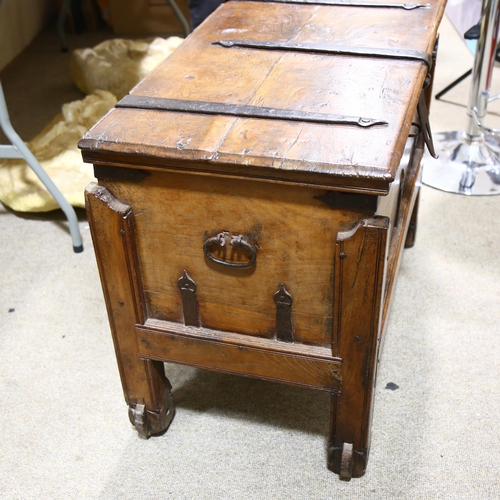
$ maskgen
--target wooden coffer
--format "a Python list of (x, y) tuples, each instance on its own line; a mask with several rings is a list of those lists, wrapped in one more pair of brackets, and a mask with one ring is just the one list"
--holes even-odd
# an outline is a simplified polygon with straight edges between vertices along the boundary
[(437, 29), (445, 5), (441, 0), (412, 4), (384, 1), (231, 1), (224, 4), (167, 59), (80, 140), (84, 161), (94, 164), (97, 183), (87, 187), (87, 209), (130, 420), (144, 437), (166, 430), (175, 412), (163, 362), (172, 362), (328, 391), (331, 395), (329, 467), (345, 479), (362, 475), (366, 467), (376, 373), (391, 296), (404, 243), (411, 245), (414, 241), (420, 162), (425, 145), (433, 151), (427, 114)]

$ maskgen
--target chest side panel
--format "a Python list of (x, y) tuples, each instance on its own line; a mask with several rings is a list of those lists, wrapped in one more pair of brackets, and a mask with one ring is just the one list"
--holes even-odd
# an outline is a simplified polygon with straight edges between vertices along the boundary
[[(139, 183), (101, 181), (116, 198), (132, 207), (135, 216), (139, 258), (149, 318), (183, 322), (183, 311), (178, 282), (185, 270), (195, 282), (201, 326), (209, 328), (271, 338), (276, 336), (276, 305), (274, 297), (282, 282), (293, 299), (292, 314), (295, 340), (316, 345), (330, 345), (332, 332), (333, 268), (336, 236), (338, 232), (353, 226), (362, 215), (356, 210), (334, 210), (316, 198), (326, 195), (323, 190), (228, 179), (206, 178), (183, 174), (154, 173)], [(206, 257), (203, 250), (204, 241), (223, 231), (243, 235), (257, 247), (256, 264), (248, 268), (234, 269), (213, 262)]]

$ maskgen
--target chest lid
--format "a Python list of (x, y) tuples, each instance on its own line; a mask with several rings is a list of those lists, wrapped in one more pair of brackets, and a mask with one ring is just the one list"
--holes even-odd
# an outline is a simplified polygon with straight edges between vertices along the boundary
[(105, 117), (85, 135), (80, 144), (85, 161), (96, 164), (142, 167), (331, 187), (351, 191), (379, 194), (386, 192), (400, 161), (430, 63), (438, 26), (444, 11), (444, 0), (432, 0), (428, 3), (405, 4), (394, 0), (304, 0), (244, 1), (234, 0), (224, 4), (208, 19), (163, 63), (137, 86)]

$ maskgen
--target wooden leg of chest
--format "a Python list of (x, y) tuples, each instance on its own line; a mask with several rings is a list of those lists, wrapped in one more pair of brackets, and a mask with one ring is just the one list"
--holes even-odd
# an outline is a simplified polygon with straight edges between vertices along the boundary
[(405, 242), (405, 248), (410, 248), (414, 246), (416, 238), (417, 224), (418, 212), (420, 193), (418, 193), (413, 209), (411, 217), (408, 228), (408, 230)]
[(339, 234), (336, 244), (333, 355), (342, 358), (342, 387), (339, 395), (332, 395), (331, 406), (331, 424), (329, 446), (329, 467), (345, 479), (362, 476), (366, 468), (370, 439), (370, 428), (377, 363), (377, 351), (380, 341), (381, 324), (384, 288), (384, 272), (387, 253), (387, 237), (389, 222), (387, 218), (381, 217), (363, 221), (351, 231)]
[(86, 190), (86, 200), (90, 226), (97, 256), (97, 260), (106, 301), (113, 339), (126, 401), (129, 406), (129, 418), (141, 436), (146, 437), (166, 430), (175, 414), (170, 385), (165, 376), (163, 362), (141, 359), (135, 332), (135, 325), (144, 323), (141, 277), (138, 273), (133, 214), (131, 208), (115, 199), (105, 188), (92, 184)]

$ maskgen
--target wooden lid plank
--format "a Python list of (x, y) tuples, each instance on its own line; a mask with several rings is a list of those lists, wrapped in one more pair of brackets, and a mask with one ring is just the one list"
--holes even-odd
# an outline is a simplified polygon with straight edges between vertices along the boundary
[(400, 160), (428, 67), (419, 61), (242, 48), (225, 48), (213, 42), (235, 39), (281, 42), (335, 44), (362, 47), (432, 51), (437, 29), (444, 8), (443, 1), (432, 0), (429, 8), (411, 10), (286, 4), (244, 1), (226, 3), (184, 42), (171, 57), (131, 91), (130, 95), (255, 106), (364, 117), (385, 120), (389, 125), (364, 128), (348, 125), (330, 125), (174, 112), (130, 109), (116, 109), (90, 131), (79, 144), (87, 161), (111, 160), (121, 154), (120, 163), (140, 163), (186, 170), (321, 185), (336, 185), (341, 189), (380, 192), (380, 185), (392, 180)]

